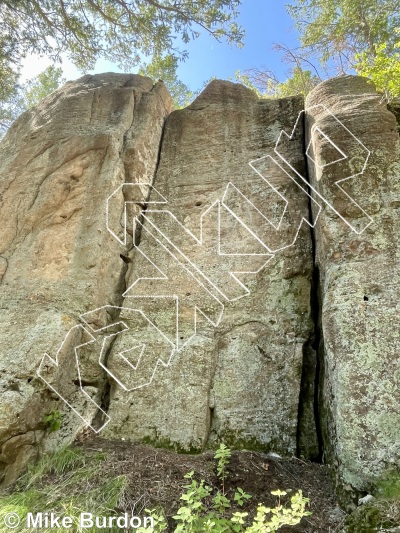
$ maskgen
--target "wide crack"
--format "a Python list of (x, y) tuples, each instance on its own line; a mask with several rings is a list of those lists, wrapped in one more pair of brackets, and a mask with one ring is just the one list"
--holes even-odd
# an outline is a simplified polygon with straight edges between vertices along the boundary
[[(322, 364), (321, 349), (321, 309), (319, 268), (316, 263), (316, 241), (314, 227), (315, 222), (312, 210), (311, 188), (308, 186), (309, 199), (308, 204), (308, 218), (310, 222), (310, 234), (312, 250), (312, 269), (310, 293), (310, 304), (311, 318), (314, 328), (309, 338), (303, 346), (303, 360), (298, 413), (297, 454), (315, 462), (322, 462), (323, 456), (323, 442), (320, 415), (320, 388)], [(309, 184), (308, 162), (306, 154), (306, 141), (305, 114), (303, 114), (303, 152), (305, 159), (305, 176)]]
[[(160, 162), (163, 142), (164, 138), (167, 117), (165, 117), (161, 131), (156, 161), (153, 178), (148, 190), (147, 196), (144, 203), (140, 204), (141, 210), (135, 229), (135, 233), (132, 237), (132, 243), (127, 245), (123, 253), (120, 253), (120, 257), (123, 262), (123, 266), (121, 270), (117, 291), (120, 300), (114, 304), (122, 309), (124, 303), (124, 299), (123, 295), (127, 289), (126, 276), (128, 271), (129, 265), (132, 261), (130, 254), (134, 248), (140, 245), (143, 224), (151, 194), (151, 190), (154, 185)], [(105, 380), (101, 396), (101, 402), (100, 409), (96, 414), (93, 420), (93, 427), (98, 428), (104, 424), (104, 413), (108, 413), (110, 407), (111, 395), (111, 380), (105, 372)], [(118, 337), (114, 336), (111, 341), (104, 358), (103, 364), (108, 368), (108, 362), (115, 342)], [(123, 149), (121, 155), (123, 159), (129, 130), (124, 134)], [(112, 322), (117, 322), (121, 313), (120, 308), (113, 317)], [(132, 123), (129, 129), (133, 128), (134, 116), (134, 111), (133, 116)]]

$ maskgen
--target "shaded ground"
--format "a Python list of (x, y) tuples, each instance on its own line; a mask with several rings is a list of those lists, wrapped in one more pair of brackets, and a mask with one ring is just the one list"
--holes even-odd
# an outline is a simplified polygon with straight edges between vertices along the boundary
[[(196, 480), (204, 479), (209, 486), (218, 486), (218, 481), (215, 471), (214, 451), (209, 451), (199, 455), (182, 455), (169, 451), (123, 441), (110, 441), (95, 437), (78, 443), (88, 451), (100, 451), (107, 452), (107, 458), (101, 466), (102, 476), (110, 478), (125, 474), (129, 480), (129, 486), (121, 512), (129, 511), (136, 515), (144, 514), (144, 508), (163, 507), (172, 528), (174, 523), (171, 518), (181, 505), (179, 498), (187, 481), (183, 476), (194, 469)], [(228, 469), (229, 475), (226, 486), (233, 493), (235, 488), (240, 487), (254, 497), (243, 509), (251, 514), (258, 502), (274, 507), (278, 500), (269, 493), (277, 489), (294, 492), (301, 489), (306, 497), (310, 499), (310, 511), (314, 514), (304, 518), (300, 525), (279, 529), (284, 533), (332, 533), (337, 530), (344, 516), (336, 505), (329, 467), (295, 459), (277, 459), (262, 453), (242, 451), (233, 453)]]

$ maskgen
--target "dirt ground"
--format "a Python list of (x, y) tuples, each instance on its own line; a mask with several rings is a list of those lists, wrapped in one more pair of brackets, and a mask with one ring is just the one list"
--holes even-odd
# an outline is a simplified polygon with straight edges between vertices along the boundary
[[(144, 514), (146, 508), (162, 507), (165, 511), (172, 531), (174, 524), (172, 517), (181, 505), (179, 499), (187, 482), (184, 478), (185, 474), (194, 470), (196, 480), (204, 479), (209, 486), (218, 487), (218, 481), (215, 470), (214, 452), (210, 451), (197, 455), (183, 455), (170, 451), (124, 441), (106, 440), (96, 437), (82, 440), (77, 444), (89, 451), (100, 451), (107, 452), (107, 458), (101, 467), (103, 476), (114, 477), (120, 475), (128, 475), (129, 485), (122, 512), (131, 512), (136, 515)], [(284, 533), (335, 533), (343, 521), (344, 515), (336, 505), (329, 467), (296, 459), (279, 459), (263, 453), (246, 451), (233, 452), (228, 469), (229, 473), (226, 486), (232, 495), (237, 486), (254, 496), (241, 510), (247, 511), (251, 515), (257, 504), (261, 503), (274, 507), (277, 502), (276, 496), (272, 496), (270, 492), (277, 489), (288, 491), (288, 495), (300, 489), (310, 501), (309, 509), (313, 515), (304, 517), (300, 525), (279, 529)]]

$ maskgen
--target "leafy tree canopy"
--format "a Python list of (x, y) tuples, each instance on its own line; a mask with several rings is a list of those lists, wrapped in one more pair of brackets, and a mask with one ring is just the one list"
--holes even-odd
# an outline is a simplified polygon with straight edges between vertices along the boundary
[[(376, 54), (372, 60), (365, 52), (357, 56), (358, 64), (357, 70), (359, 74), (363, 75), (372, 79), (378, 90), (384, 93), (389, 102), (394, 98), (400, 96), (400, 53), (398, 52), (387, 54), (387, 44), (380, 44), (376, 46)], [(397, 46), (400, 50), (400, 37)]]
[(5, 91), (5, 95), (0, 94), (0, 138), (7, 130), (13, 121), (23, 112), (38, 103), (48, 95), (60, 87), (66, 81), (62, 76), (62, 69), (52, 65), (35, 77), (29, 80), (24, 85), (18, 85), (16, 79), (12, 76), (8, 79), (9, 86)]
[(316, 55), (321, 62), (325, 64), (335, 59), (341, 73), (354, 69), (359, 73), (370, 76), (380, 89), (392, 95), (400, 94), (400, 87), (398, 62), (400, 51), (400, 0), (296, 0), (286, 7), (293, 18), (300, 33), (302, 47), (310, 53)]
[(339, 73), (355, 72), (370, 78), (375, 84), (378, 90), (384, 93), (388, 100), (400, 96), (400, 0), (292, 0), (286, 7), (300, 33), (301, 46), (293, 50), (279, 43), (273, 47), (284, 54), (282, 60), (292, 65), (291, 76), (284, 82), (279, 81), (272, 72), (265, 68), (259, 69), (251, 69), (237, 75), (237, 79), (256, 90), (260, 95), (274, 97), (288, 96), (300, 93), (306, 95), (321, 79), (313, 62), (319, 63), (326, 76)]
[(22, 96), (17, 84), (19, 67), (23, 58), (30, 53), (48, 56), (55, 62), (59, 61), (63, 52), (82, 71), (91, 70), (100, 57), (116, 63), (126, 71), (140, 64), (144, 56), (154, 58), (150, 65), (142, 65), (142, 73), (165, 79), (178, 105), (183, 105), (190, 97), (190, 91), (185, 85), (177, 80), (176, 73), (178, 59), (184, 59), (188, 56), (177, 41), (179, 37), (184, 44), (198, 37), (201, 31), (206, 31), (218, 40), (224, 39), (231, 43), (241, 46), (244, 33), (235, 21), (241, 0), (0, 0), (0, 127), (3, 132), (19, 110), (38, 100), (56, 87), (56, 78), (62, 76), (58, 70), (48, 71), (43, 79), (34, 81), (40, 84), (29, 89), (25, 86)]
[(177, 73), (178, 63), (178, 58), (172, 54), (168, 54), (162, 57), (158, 56), (154, 56), (150, 64), (142, 64), (139, 69), (139, 74), (148, 76), (154, 80), (160, 79), (164, 82), (170, 93), (173, 100), (174, 108), (177, 109), (187, 106), (195, 96), (195, 93), (190, 90), (189, 87), (179, 80)]
[(357, 63), (355, 55), (365, 51), (371, 58), (377, 54), (376, 46), (380, 43), (386, 43), (388, 53), (396, 51), (398, 38), (396, 31), (400, 26), (400, 0), (296, 0), (287, 6), (288, 11), (295, 21), (300, 33), (302, 46), (309, 49), (318, 54), (320, 60), (326, 62), (335, 56), (345, 64), (353, 66)]
[(15, 112), (18, 96), (18, 88), (17, 83), (18, 79), (18, 75), (6, 61), (0, 61), (0, 138), (8, 128), (11, 123), (16, 117), (16, 112)]
[(128, 69), (140, 63), (141, 55), (161, 57), (166, 52), (181, 55), (186, 53), (180, 51), (176, 42), (176, 37), (180, 36), (185, 44), (198, 36), (201, 29), (207, 31), (217, 39), (226, 38), (229, 42), (240, 44), (244, 33), (234, 21), (241, 0), (3, 0), (0, 4), (0, 57), (16, 63), (29, 53), (35, 52), (58, 60), (63, 52), (82, 70), (90, 70), (100, 56), (118, 64), (123, 68)]
[(66, 81), (62, 76), (62, 68), (58, 68), (52, 65), (46, 69), (35, 77), (26, 82), (26, 84), (22, 86), (21, 97), (24, 101), (24, 107), (27, 109), (33, 106), (42, 100), (47, 96), (59, 88)]
[(249, 69), (242, 73), (237, 71), (235, 76), (237, 80), (255, 91), (259, 97), (270, 98), (282, 98), (301, 94), (305, 96), (321, 81), (319, 77), (314, 74), (311, 70), (304, 70), (300, 67), (294, 67), (291, 75), (286, 81), (282, 82), (277, 79), (274, 73), (265, 68), (257, 69), (258, 68)]

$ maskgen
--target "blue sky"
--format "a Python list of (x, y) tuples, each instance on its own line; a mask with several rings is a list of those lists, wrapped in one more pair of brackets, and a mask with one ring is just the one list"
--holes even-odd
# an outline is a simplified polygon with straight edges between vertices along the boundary
[[(211, 77), (226, 79), (233, 78), (236, 71), (254, 67), (266, 67), (275, 72), (280, 79), (285, 79), (289, 66), (281, 62), (281, 55), (272, 48), (274, 42), (284, 43), (292, 47), (298, 46), (297, 32), (293, 28), (293, 22), (285, 11), (285, 4), (288, 0), (243, 0), (240, 10), (239, 23), (246, 30), (245, 45), (242, 49), (223, 43), (219, 43), (209, 35), (203, 34), (196, 40), (184, 46), (189, 53), (189, 58), (180, 65), (178, 73), (181, 80), (194, 90), (202, 87), (204, 82)], [(40, 58), (36, 56), (29, 56), (24, 62), (22, 72), (22, 81), (34, 76), (46, 68), (50, 63), (47, 58)], [(74, 79), (82, 75), (68, 60), (63, 60), (64, 76), (68, 79)], [(102, 60), (97, 62), (95, 70), (90, 72), (120, 71), (117, 66), (109, 62)]]
[(238, 21), (246, 31), (245, 46), (241, 49), (217, 42), (205, 34), (185, 48), (189, 51), (189, 59), (180, 67), (179, 72), (181, 79), (193, 89), (201, 87), (204, 81), (213, 76), (220, 78), (227, 79), (234, 76), (235, 71), (264, 66), (274, 71), (279, 78), (285, 78), (285, 74), (288, 70), (288, 65), (282, 63), (279, 53), (273, 50), (273, 43), (278, 42), (287, 44), (293, 47), (298, 45), (297, 33), (293, 28), (293, 22), (285, 11), (285, 0), (243, 0)]

